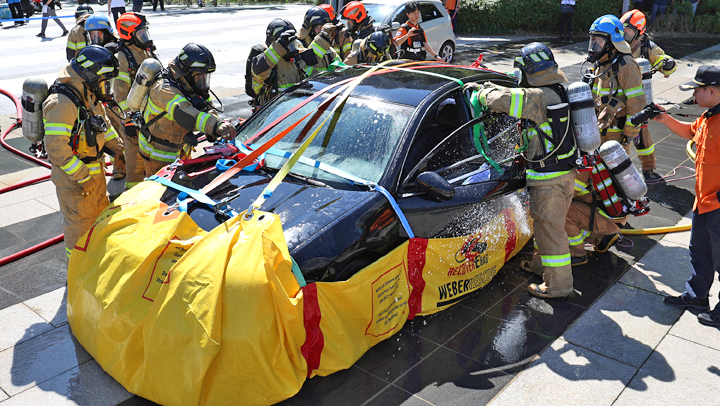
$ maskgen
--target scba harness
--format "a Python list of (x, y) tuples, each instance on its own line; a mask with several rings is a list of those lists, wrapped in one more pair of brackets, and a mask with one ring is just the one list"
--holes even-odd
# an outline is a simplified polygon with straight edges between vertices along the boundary
[(556, 92), (561, 99), (561, 103), (548, 106), (547, 111), (549, 129), (544, 125), (540, 125), (530, 120), (526, 120), (524, 135), (530, 132), (540, 135), (544, 153), (530, 158), (525, 157), (528, 162), (528, 168), (538, 172), (554, 172), (578, 166), (578, 160), (580, 156), (579, 150), (576, 148), (575, 131), (570, 112), (569, 101), (566, 88), (561, 84), (545, 86)]

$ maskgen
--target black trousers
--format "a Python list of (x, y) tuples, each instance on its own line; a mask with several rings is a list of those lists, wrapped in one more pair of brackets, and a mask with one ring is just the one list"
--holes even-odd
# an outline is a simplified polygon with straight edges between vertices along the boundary
[[(16, 2), (8, 5), (11, 12), (12, 18), (15, 19), (23, 18), (23, 13), (21, 8), (21, 4), (20, 2)], [(16, 21), (15, 24), (17, 25), (22, 24), (22, 21)]]
[(560, 35), (563, 36), (570, 37), (572, 29), (572, 21), (574, 13), (560, 13)]
[(156, 11), (158, 5), (158, 1), (159, 1), (160, 6), (161, 10), (165, 11), (164, 10), (164, 0), (158, 0), (154, 0), (152, 1), (153, 7), (153, 11)]

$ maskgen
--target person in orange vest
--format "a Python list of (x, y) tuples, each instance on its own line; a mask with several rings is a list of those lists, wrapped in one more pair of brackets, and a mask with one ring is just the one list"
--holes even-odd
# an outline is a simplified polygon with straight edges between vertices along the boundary
[(423, 29), (419, 23), (421, 14), (419, 2), (411, 1), (405, 7), (405, 12), (408, 18), (407, 22), (401, 25), (395, 36), (395, 40), (400, 48), (399, 59), (407, 59), (419, 61), (424, 61), (426, 58), (426, 52), (439, 62), (443, 62), (443, 60), (432, 48), (428, 43)]
[(454, 34), (455, 32), (455, 20), (459, 9), (460, 1), (461, 0), (444, 0), (444, 5), (451, 19), (453, 30)]

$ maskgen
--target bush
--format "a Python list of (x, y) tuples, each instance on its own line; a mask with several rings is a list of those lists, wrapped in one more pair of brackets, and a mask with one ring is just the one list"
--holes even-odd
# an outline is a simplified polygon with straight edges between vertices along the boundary
[[(462, 3), (457, 19), (457, 30), (461, 33), (465, 33), (493, 35), (520, 32), (524, 33), (559, 32), (559, 1), (555, 0), (469, 0)], [(594, 20), (598, 17), (605, 14), (619, 14), (622, 7), (622, 0), (594, 0), (592, 1), (578, 1), (573, 20), (573, 31), (577, 33), (586, 33)]]

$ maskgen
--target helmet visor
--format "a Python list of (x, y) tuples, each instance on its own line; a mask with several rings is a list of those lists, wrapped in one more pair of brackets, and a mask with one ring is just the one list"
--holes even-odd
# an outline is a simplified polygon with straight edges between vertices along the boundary
[(348, 31), (352, 31), (354, 25), (354, 21), (353, 21), (349, 19), (343, 19), (342, 21), (346, 30)]
[(203, 94), (207, 93), (210, 88), (211, 73), (194, 73), (191, 78), (191, 84), (194, 90), (199, 93)]
[(109, 39), (106, 30), (102, 29), (100, 30), (94, 30), (88, 31), (90, 42), (93, 45), (97, 45), (104, 46), (108, 39)]
[(374, 44), (375, 43), (369, 42), (368, 43), (368, 47), (371, 53), (378, 56), (383, 56), (387, 51), (389, 47), (387, 46), (383, 47), (379, 47)]
[(97, 87), (95, 91), (95, 94), (98, 99), (102, 101), (108, 101), (112, 98), (113, 94), (114, 78), (108, 79), (102, 79), (98, 82)]
[(638, 32), (633, 26), (626, 24), (624, 27), (624, 37), (625, 41), (629, 44), (633, 44), (632, 43), (637, 37)]
[(605, 36), (591, 35), (589, 43), (588, 53), (594, 55), (599, 55), (604, 48), (608, 45), (608, 40)]
[(135, 39), (140, 46), (144, 47), (148, 47), (152, 44), (152, 40), (149, 33), (149, 28), (148, 26), (135, 30), (134, 35)]

